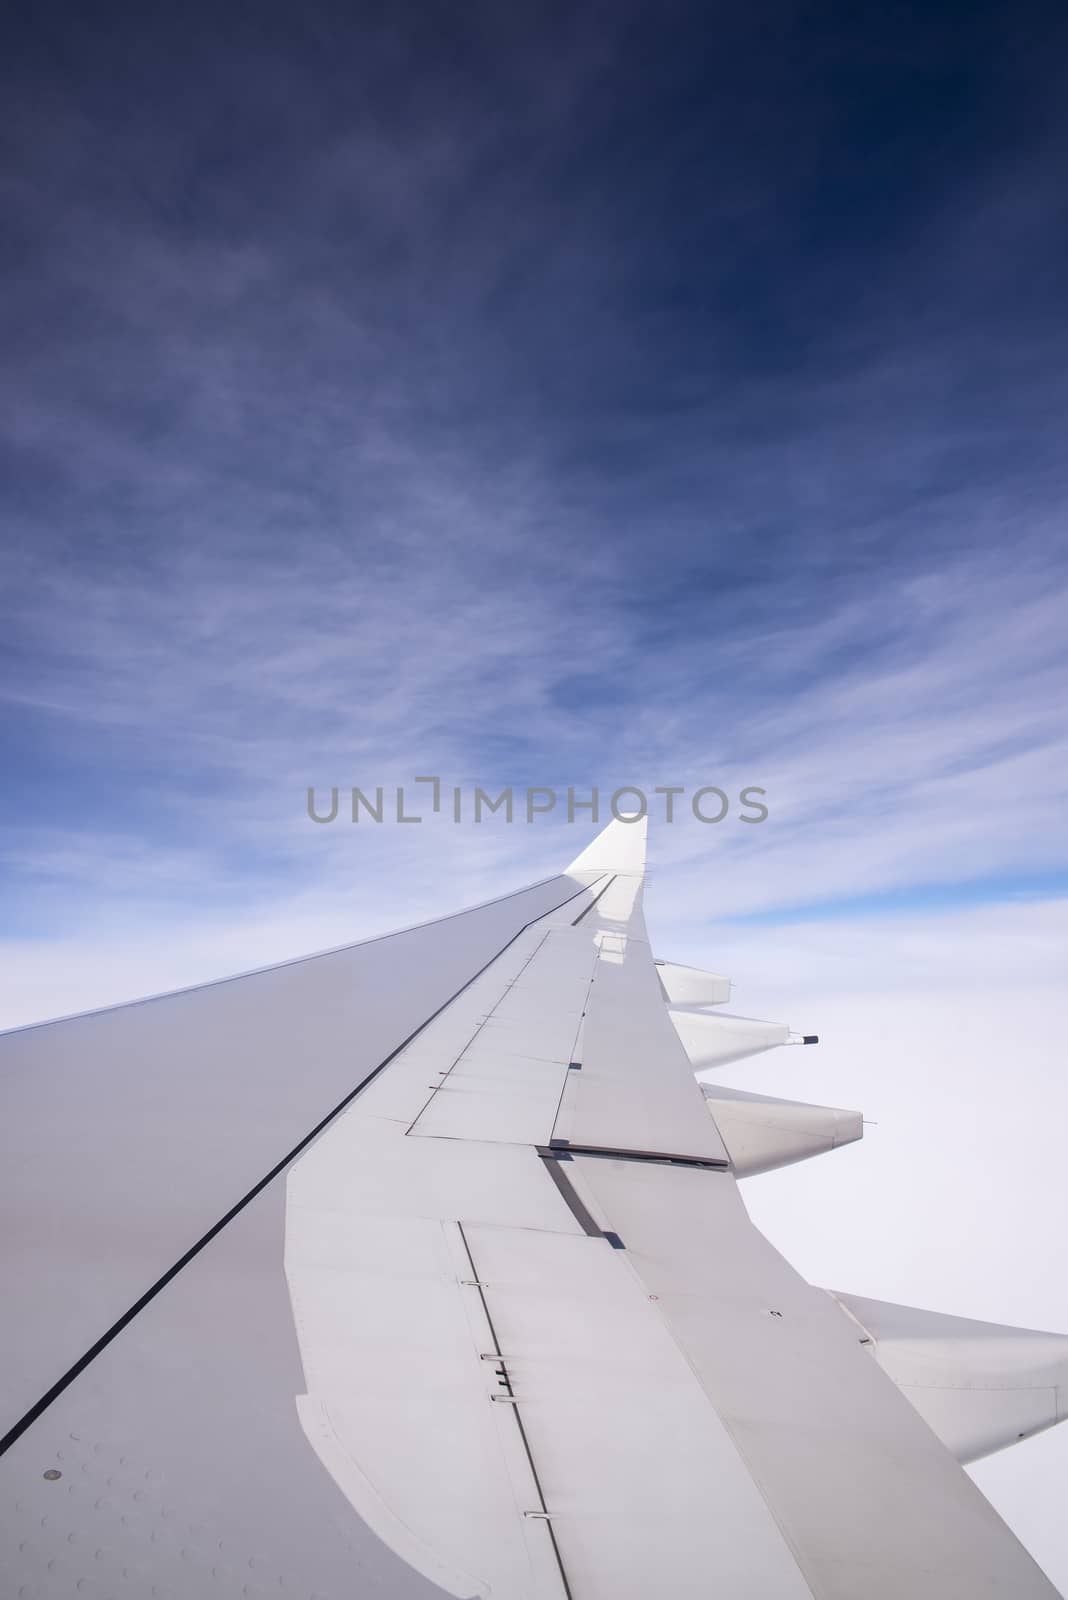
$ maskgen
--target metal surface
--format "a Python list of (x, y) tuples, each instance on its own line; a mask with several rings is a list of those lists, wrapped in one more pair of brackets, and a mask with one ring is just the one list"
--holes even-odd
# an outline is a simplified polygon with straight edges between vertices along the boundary
[[(1060, 1349), (1004, 1328), (976, 1337), (807, 1286), (751, 1226), (728, 1166), (757, 1171), (849, 1136), (855, 1114), (712, 1091), (722, 1139), (674, 1027), (640, 914), (644, 826), (615, 823), (560, 877), (449, 920), (208, 987), (3, 1037), (5, 1342), (0, 1379), (13, 1426), (0, 1461), (1, 1593), (28, 1600), (294, 1595), (310, 1600), (418, 1600), (443, 1591), (513, 1600), (610, 1600), (720, 1592), (748, 1600), (1047, 1599), (1055, 1593), (907, 1398), (920, 1385), (938, 1390), (936, 1428), (962, 1452), (1003, 1435), (1009, 1419), (1040, 1427), (1061, 1404)], [(710, 1005), (723, 988), (684, 974), (678, 981)], [(1008, 1405), (981, 1395), (995, 1380), (1013, 1391)]]
[(789, 1026), (717, 1012), (709, 1012), (699, 1008), (672, 1006), (670, 1011), (671, 1019), (693, 1069), (699, 1071), (715, 1069), (762, 1053), (773, 1047), (786, 1044), (789, 1037)]
[[(9, 1600), (265, 1600), (267, 1596), (351, 1600), (354, 1594), (393, 1600), (429, 1600), (440, 1593), (369, 1532), (309, 1448), (293, 1403), (304, 1382), (281, 1261), (284, 1224), (284, 1190), (276, 1184), (265, 1191), (153, 1301), (0, 1459), (0, 1594)], [(57, 1482), (42, 1479), (47, 1469), (62, 1471)]]
[(840, 1293), (833, 1297), (867, 1339), (867, 1351), (898, 1386), (935, 1433), (961, 1462), (972, 1462), (1052, 1426), (1068, 1417), (1068, 1336), (983, 1322)]
[(863, 1119), (859, 1112), (793, 1101), (749, 1093), (707, 1081), (701, 1085), (706, 1103), (728, 1150), (735, 1177), (742, 1178), (781, 1168), (862, 1139)]
[(1011, 1596), (1050, 1600), (1053, 1588), (977, 1489), (867, 1353), (834, 1304), (803, 1281), (752, 1226), (731, 1176), (687, 1167), (576, 1157), (582, 1193), (591, 1195), (627, 1245), (627, 1257), (690, 1366), (695, 1387), (715, 1409), (773, 1512), (813, 1594), (824, 1600), (990, 1600)]
[(687, 1058), (669, 1022), (648, 941), (641, 909), (641, 878), (619, 874), (580, 926), (598, 939), (598, 958), (580, 1045), (582, 1071), (568, 1076), (552, 1137), (573, 1146), (651, 1152), (726, 1165), (729, 1156), (710, 1118), (703, 1112), (702, 1099)]
[(0, 1279), (6, 1288), (0, 1387), (1, 1438), (116, 1320), (395, 1050), (533, 918), (581, 891), (573, 879), (557, 878), (450, 919), (222, 982), (0, 1036), (4, 1112), (0, 1127), (0, 1213), (18, 1221), (0, 1234)]

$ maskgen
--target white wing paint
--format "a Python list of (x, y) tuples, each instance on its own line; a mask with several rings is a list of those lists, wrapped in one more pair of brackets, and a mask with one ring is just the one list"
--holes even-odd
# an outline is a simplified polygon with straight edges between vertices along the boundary
[(732, 984), (729, 978), (697, 969), (657, 960), (657, 973), (664, 997), (669, 1006), (685, 1007), (689, 1006), (700, 1007), (721, 1005), (729, 1001)]
[(982, 1322), (838, 1293), (833, 1297), (859, 1329), (862, 1340), (877, 1363), (899, 1387), (936, 1434), (961, 1462), (972, 1462), (1053, 1426), (1068, 1415), (1068, 1336)]
[(857, 1139), (859, 1114), (746, 1094), (693, 1075), (791, 1040), (788, 1029), (710, 1011), (729, 998), (727, 979), (652, 959), (641, 911), (644, 823), (615, 822), (561, 876), (443, 922), (204, 988), (12, 1034), (0, 1040), (6, 1115), (0, 1182), (13, 1217), (0, 1261), (11, 1294), (0, 1386), (9, 1421), (0, 1470), (5, 1595), (151, 1595), (483, 1596), (595, 1600), (721, 1594), (755, 1600), (988, 1600), (1055, 1593), (955, 1460), (966, 1459), (1055, 1420), (1064, 1408), (1064, 1341), (827, 1294), (804, 1283), (750, 1224), (735, 1180)]
[(708, 1108), (728, 1149), (735, 1178), (743, 1178), (783, 1167), (862, 1139), (864, 1122), (860, 1112), (797, 1102), (749, 1093), (707, 1081), (701, 1084)]

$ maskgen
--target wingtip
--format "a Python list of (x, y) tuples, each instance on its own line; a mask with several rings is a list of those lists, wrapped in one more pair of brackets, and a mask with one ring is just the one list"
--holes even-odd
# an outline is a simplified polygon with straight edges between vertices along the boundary
[(564, 870), (568, 874), (595, 871), (612, 871), (618, 873), (642, 875), (645, 869), (647, 829), (647, 815), (624, 815), (614, 818)]

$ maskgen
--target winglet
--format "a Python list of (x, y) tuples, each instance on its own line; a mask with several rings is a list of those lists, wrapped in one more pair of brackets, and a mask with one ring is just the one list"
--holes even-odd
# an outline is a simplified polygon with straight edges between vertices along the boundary
[(567, 874), (604, 871), (642, 876), (645, 867), (647, 816), (625, 816), (614, 820), (564, 869)]

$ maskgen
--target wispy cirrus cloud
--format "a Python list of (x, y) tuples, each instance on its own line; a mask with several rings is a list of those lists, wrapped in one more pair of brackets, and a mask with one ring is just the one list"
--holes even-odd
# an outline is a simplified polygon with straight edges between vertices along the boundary
[[(34, 54), (11, 108), (24, 148), (3, 184), (19, 248), (5, 305), (12, 335), (2, 388), (13, 493), (3, 554), (8, 900), (16, 925), (85, 927), (102, 909), (149, 920), (169, 904), (317, 904), (326, 919), (339, 892), (362, 926), (400, 878), (440, 882), (441, 903), (567, 859), (574, 830), (518, 826), (316, 829), (302, 814), (306, 785), (398, 783), (426, 770), (463, 784), (757, 783), (769, 791), (769, 824), (662, 830), (661, 892), (707, 867), (717, 913), (746, 916), (875, 897), (1056, 884), (1066, 763), (1060, 727), (1063, 486), (1055, 421), (1064, 398), (1064, 337), (1046, 261), (1061, 128), (1032, 56), (984, 69), (934, 23), (921, 42), (941, 68), (973, 60), (974, 79), (945, 78), (902, 127), (878, 125), (852, 95), (824, 95), (825, 72), (878, 87), (899, 64), (846, 34), (811, 34), (809, 65), (799, 70), (786, 8), (781, 47), (732, 24), (712, 63), (692, 53), (694, 16), (680, 7), (674, 36), (624, 10), (612, 28), (471, 13), (453, 56), (391, 22), (253, 46), (152, 33), (130, 72), (101, 87)], [(210, 63), (204, 106), (186, 108), (182, 74)], [(1017, 86), (1030, 73), (1032, 115), (1022, 116)]]

